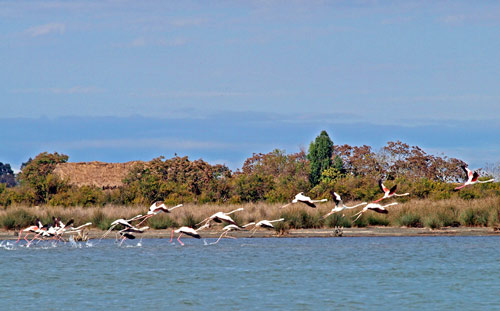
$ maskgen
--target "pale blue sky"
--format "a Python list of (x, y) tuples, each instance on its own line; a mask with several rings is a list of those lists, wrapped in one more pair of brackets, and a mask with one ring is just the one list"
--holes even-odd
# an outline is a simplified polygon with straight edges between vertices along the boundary
[(379, 148), (388, 140), (401, 140), (421, 146), (427, 151), (461, 158), (476, 166), (500, 160), (499, 123), (500, 103), (500, 3), (494, 1), (266, 1), (26, 1), (0, 1), (0, 107), (2, 111), (0, 118), (0, 161), (11, 163), (15, 166), (42, 151), (67, 153), (72, 161), (127, 161), (177, 153), (237, 167), (253, 152), (268, 152), (277, 147), (294, 152), (305, 146), (324, 128), (336, 143), (367, 144)]

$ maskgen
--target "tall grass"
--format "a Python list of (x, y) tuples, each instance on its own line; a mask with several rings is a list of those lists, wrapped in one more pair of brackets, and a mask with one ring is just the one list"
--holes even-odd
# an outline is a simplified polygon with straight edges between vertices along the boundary
[[(389, 226), (426, 227), (436, 229), (443, 227), (460, 226), (498, 226), (500, 217), (500, 198), (489, 198), (476, 199), (451, 199), (436, 201), (434, 199), (412, 200), (388, 208), (389, 214), (378, 214), (369, 210), (355, 222), (352, 221), (354, 215), (359, 209), (346, 211), (332, 215), (324, 220), (322, 216), (329, 212), (332, 207), (332, 203), (320, 204), (314, 209), (304, 205), (296, 204), (280, 210), (281, 204), (256, 203), (219, 205), (213, 204), (187, 204), (169, 214), (160, 214), (150, 218), (143, 224), (155, 229), (162, 229), (183, 226), (192, 226), (209, 216), (219, 211), (228, 212), (241, 207), (245, 209), (230, 215), (240, 225), (265, 219), (270, 220), (281, 218), (285, 218), (284, 222), (274, 224), (278, 232), (285, 232), (290, 229), (379, 226)], [(52, 222), (52, 216), (61, 217), (63, 221), (75, 219), (75, 225), (92, 222), (94, 227), (104, 230), (108, 229), (111, 222), (119, 218), (127, 219), (139, 214), (146, 214), (148, 206), (69, 207), (29, 207), (15, 206), (0, 210), (0, 225), (6, 229), (16, 229), (29, 226), (38, 218), (44, 223)], [(215, 228), (221, 227), (226, 224), (217, 224)]]

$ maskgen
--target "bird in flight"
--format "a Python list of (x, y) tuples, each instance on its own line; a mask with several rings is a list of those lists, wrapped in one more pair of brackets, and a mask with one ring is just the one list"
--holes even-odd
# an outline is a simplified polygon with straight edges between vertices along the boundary
[(485, 183), (494, 182), (495, 180), (496, 179), (491, 179), (484, 181), (480, 181), (478, 180), (479, 176), (479, 173), (476, 171), (472, 171), (467, 167), (464, 165), (461, 166), (465, 172), (467, 176), (467, 179), (464, 184), (455, 188), (454, 190), (459, 190), (469, 185), (472, 185), (478, 183)]
[(280, 208), (284, 208), (290, 205), (291, 204), (299, 203), (299, 202), (307, 205), (313, 208), (317, 207), (316, 206), (315, 203), (323, 202), (327, 202), (327, 199), (313, 200), (309, 197), (304, 195), (303, 192), (299, 192), (301, 193), (298, 193), (292, 201), (292, 202), (285, 205)]
[(396, 193), (397, 185), (395, 185), (390, 189), (385, 186), (382, 181), (382, 179), (379, 180), (379, 185), (380, 189), (384, 192), (384, 196), (381, 198), (375, 201), (372, 202), (375, 203), (376, 203), (388, 198), (395, 196), (399, 197), (400, 196), (405, 196), (409, 195), (409, 193), (399, 194)]
[(363, 202), (359, 204), (352, 206), (345, 206), (343, 202), (340, 195), (335, 192), (333, 192), (333, 199), (335, 203), (335, 206), (329, 213), (322, 217), (325, 219), (331, 215), (338, 212), (342, 211), (346, 209), (353, 209), (363, 205), (366, 205), (367, 203), (368, 202)]

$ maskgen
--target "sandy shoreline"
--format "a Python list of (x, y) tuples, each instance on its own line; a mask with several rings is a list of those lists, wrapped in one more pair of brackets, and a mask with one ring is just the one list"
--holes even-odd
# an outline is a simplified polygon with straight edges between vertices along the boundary
[[(367, 227), (363, 228), (345, 228), (341, 230), (341, 237), (391, 237), (404, 236), (408, 237), (421, 236), (485, 236), (500, 235), (500, 230), (488, 227), (450, 227), (432, 230), (428, 228), (381, 227)], [(257, 231), (252, 237), (259, 238), (286, 237), (292, 238), (306, 237), (338, 237), (338, 233), (336, 234), (335, 229), (330, 228), (326, 229), (302, 229), (290, 230), (287, 234), (279, 236), (273, 231)], [(170, 238), (171, 231), (167, 229), (165, 230), (150, 230), (141, 235), (142, 238)], [(18, 236), (18, 231), (12, 231), (0, 230), (0, 240), (15, 240)], [(218, 238), (222, 231), (211, 230), (213, 231), (205, 231), (201, 232), (202, 238)], [(231, 232), (229, 236), (240, 238), (249, 238), (251, 234), (249, 231), (239, 231), (237, 232)], [(100, 238), (105, 231), (93, 229), (88, 232), (89, 239)], [(115, 234), (111, 233), (108, 238), (115, 238)]]

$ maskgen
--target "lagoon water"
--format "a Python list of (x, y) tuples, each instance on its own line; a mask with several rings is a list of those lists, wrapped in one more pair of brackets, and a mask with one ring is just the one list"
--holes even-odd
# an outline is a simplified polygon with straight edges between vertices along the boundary
[(149, 239), (128, 241), (120, 248), (111, 240), (54, 245), (47, 241), (28, 248), (4, 241), (0, 246), (0, 310), (40, 309), (45, 310), (240, 310), (432, 310), (440, 309), (487, 310), (500, 309), (500, 237), (407, 237), (311, 238), (225, 239), (216, 245), (206, 245), (209, 240), (184, 239), (186, 246), (172, 245), (163, 239)]

